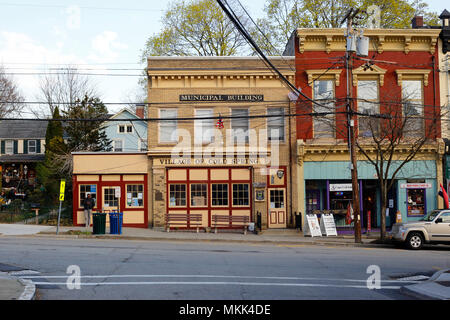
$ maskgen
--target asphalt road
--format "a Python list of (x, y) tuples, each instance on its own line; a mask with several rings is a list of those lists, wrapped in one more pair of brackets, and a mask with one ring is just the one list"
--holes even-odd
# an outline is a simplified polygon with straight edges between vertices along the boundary
[[(34, 282), (38, 289), (38, 298), (44, 300), (91, 300), (95, 299), (120, 300), (162, 299), (167, 300), (231, 300), (354, 299), (371, 300), (412, 299), (399, 293), (400, 286), (413, 283), (397, 280), (410, 275), (430, 275), (440, 269), (450, 268), (450, 246), (429, 247), (419, 252), (392, 248), (367, 248), (294, 245), (260, 245), (201, 242), (175, 242), (81, 239), (58, 239), (15, 237), (0, 237), (0, 269), (15, 266), (17, 270), (32, 270), (23, 272), (21, 276)], [(369, 289), (366, 282), (370, 276), (369, 285), (378, 285), (374, 276), (380, 270), (381, 281), (379, 289)]]

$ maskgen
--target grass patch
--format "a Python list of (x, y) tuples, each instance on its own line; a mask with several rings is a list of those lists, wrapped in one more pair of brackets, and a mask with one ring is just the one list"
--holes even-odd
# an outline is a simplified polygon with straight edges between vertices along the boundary
[(92, 232), (90, 231), (73, 230), (72, 230), (70, 230), (66, 232), (66, 234), (71, 235), (92, 235)]

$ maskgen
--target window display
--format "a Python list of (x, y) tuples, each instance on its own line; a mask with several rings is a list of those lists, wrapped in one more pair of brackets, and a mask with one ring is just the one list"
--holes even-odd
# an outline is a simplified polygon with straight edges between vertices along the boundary
[(423, 216), (425, 212), (425, 189), (407, 189), (407, 215), (410, 216)]

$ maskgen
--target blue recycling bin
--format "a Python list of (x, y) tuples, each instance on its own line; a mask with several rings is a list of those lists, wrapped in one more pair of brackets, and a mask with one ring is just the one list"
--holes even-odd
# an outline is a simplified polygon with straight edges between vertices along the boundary
[(123, 214), (122, 212), (111, 212), (113, 213), (109, 213), (110, 219), (110, 234), (122, 234)]

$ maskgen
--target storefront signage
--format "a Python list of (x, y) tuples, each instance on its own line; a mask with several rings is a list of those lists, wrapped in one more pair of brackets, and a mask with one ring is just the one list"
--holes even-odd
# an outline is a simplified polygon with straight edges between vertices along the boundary
[(264, 101), (264, 95), (214, 95), (216, 94), (208, 95), (200, 95), (194, 94), (196, 95), (179, 95), (179, 101), (212, 101), (245, 102), (255, 102)]
[(311, 214), (307, 214), (306, 216), (307, 220), (306, 229), (305, 227), (304, 235), (307, 236), (316, 237), (314, 236), (320, 237), (323, 235), (322, 234), (318, 220), (317, 215)]
[(337, 236), (337, 231), (334, 219), (334, 216), (331, 214), (322, 214), (321, 217), (320, 224), (320, 228), (323, 235), (328, 236)]
[(256, 190), (256, 194), (255, 199), (257, 201), (264, 201), (264, 190)]
[(259, 165), (257, 164), (265, 165), (271, 159), (259, 158), (229, 158), (231, 159), (225, 158), (166, 158), (162, 159), (155, 160), (161, 165)]
[(265, 183), (267, 182), (254, 182), (253, 185), (254, 188), (265, 188), (267, 184)]
[(352, 191), (352, 184), (350, 183), (346, 184), (330, 184), (329, 187), (329, 191)]
[(405, 189), (423, 189), (432, 188), (432, 185), (429, 183), (405, 183), (400, 185), (400, 188)]

